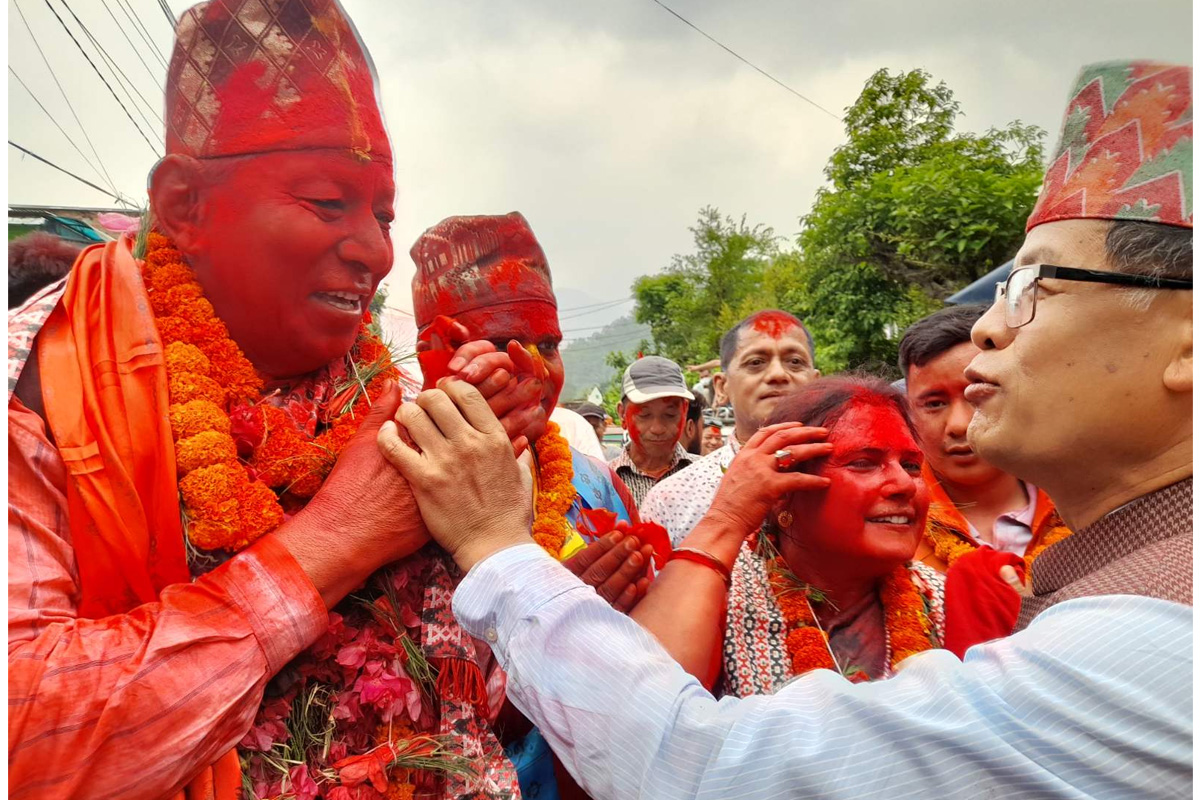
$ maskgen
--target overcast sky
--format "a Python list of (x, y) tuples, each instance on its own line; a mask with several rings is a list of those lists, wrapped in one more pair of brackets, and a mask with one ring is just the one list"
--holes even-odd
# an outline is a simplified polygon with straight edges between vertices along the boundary
[[(398, 203), (390, 305), (410, 310), (408, 249), (422, 230), (453, 214), (523, 212), (549, 256), (562, 308), (625, 298), (635, 277), (656, 271), (691, 245), (689, 227), (701, 206), (711, 204), (792, 238), (823, 179), (822, 168), (844, 135), (840, 122), (776, 85), (695, 32), (650, 0), (605, 0), (591, 3), (543, 0), (342, 0), (374, 57), (397, 159)], [(1010, 0), (1003, 2), (844, 0), (835, 3), (806, 0), (665, 0), (675, 11), (814, 102), (840, 115), (874, 70), (924, 68), (952, 89), (964, 112), (959, 128), (977, 131), (1018, 119), (1048, 129), (1053, 140), (1073, 77), (1083, 62), (1138, 56), (1192, 63), (1192, 11), (1188, 0)], [(96, 161), (16, 10), (22, 10), (120, 193), (142, 201), (147, 171), (156, 159), (42, 0), (9, 0), (9, 64), (87, 156), (82, 157), (9, 73), (9, 139), (98, 184)], [(68, 0), (71, 8), (161, 115), (161, 83), (166, 69), (123, 14), (132, 6), (153, 43), (169, 59), (172, 29), (156, 0)], [(9, 203), (112, 206), (111, 199), (9, 148)], [(564, 319), (569, 340), (629, 309), (628, 303)], [(51, 2), (92, 54), (61, 0)], [(169, 0), (176, 14), (191, 3)]]

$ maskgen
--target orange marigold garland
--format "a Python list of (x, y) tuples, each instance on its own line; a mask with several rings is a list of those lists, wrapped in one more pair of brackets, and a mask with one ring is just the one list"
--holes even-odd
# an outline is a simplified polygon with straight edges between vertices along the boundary
[(538, 469), (538, 482), (535, 506), (535, 517), (532, 529), (533, 539), (553, 557), (557, 558), (562, 550), (570, 529), (566, 515), (576, 498), (576, 491), (573, 485), (573, 468), (570, 448), (556, 423), (548, 422), (546, 432), (535, 443), (534, 447)]
[(933, 648), (933, 625), (929, 617), (925, 599), (913, 581), (913, 575), (907, 565), (900, 565), (882, 583), (880, 592), (884, 613), (889, 653), (889, 669), (893, 670), (907, 657)]
[[(190, 544), (204, 550), (238, 551), (281, 524), (285, 515), (279, 497), (289, 495), (301, 501), (314, 495), (386, 383), (398, 375), (386, 347), (367, 331), (365, 321), (350, 357), (351, 376), (336, 391), (322, 434), (308, 438), (286, 412), (262, 400), (263, 381), (218, 318), (182, 254), (162, 234), (149, 233), (142, 274), (163, 343), (170, 405), (168, 410), (174, 439), (180, 491)], [(236, 437), (230, 409), (238, 420)]]
[[(951, 514), (939, 502), (931, 503), (926, 529), (923, 534), (925, 541), (933, 547), (934, 555), (950, 567), (961, 557), (977, 549), (980, 544), (965, 539), (958, 531), (957, 513)], [(1037, 546), (1027, 551), (1024, 557), (1027, 568), (1031, 568), (1034, 561), (1046, 548), (1071, 535), (1072, 531), (1063, 524), (1056, 512), (1052, 512), (1052, 526), (1041, 539)]]
[(1031, 570), (1034, 562), (1047, 548), (1071, 535), (1073, 531), (1059, 520), (1059, 523), (1052, 527), (1042, 538), (1038, 545), (1027, 552), (1024, 557), (1027, 572)]
[[(768, 580), (786, 625), (786, 644), (792, 675), (799, 676), (816, 669), (838, 670), (826, 633), (821, 629), (811, 606), (825, 601), (822, 593), (797, 579), (781, 556), (776, 556), (768, 563)], [(935, 647), (931, 636), (933, 628), (923, 596), (913, 581), (909, 568), (905, 565), (896, 568), (883, 582), (879, 592), (884, 611), (889, 671), (910, 655)]]
[(786, 640), (788, 659), (793, 675), (799, 676), (815, 669), (837, 669), (830, 647), (827, 634), (820, 628), (812, 609), (812, 600), (821, 600), (821, 595), (795, 577), (782, 556), (776, 556), (768, 565), (768, 581), (782, 614), (787, 629)]
[(940, 522), (934, 518), (934, 510), (931, 505), (930, 517), (923, 535), (925, 539), (933, 548), (935, 556), (940, 559), (949, 567), (960, 557), (975, 550), (978, 545), (965, 540), (954, 532), (952, 528)]

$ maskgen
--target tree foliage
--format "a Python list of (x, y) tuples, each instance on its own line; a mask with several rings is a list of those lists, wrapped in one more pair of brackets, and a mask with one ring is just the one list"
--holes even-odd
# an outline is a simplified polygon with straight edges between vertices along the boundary
[(779, 307), (804, 319), (815, 337), (817, 364), (825, 373), (855, 367), (893, 372), (899, 335), (909, 324), (942, 306), (942, 299), (1011, 258), (1020, 245), (1041, 178), (1044, 132), (1017, 122), (979, 135), (954, 131), (959, 109), (950, 89), (920, 69), (893, 75), (882, 69), (870, 77), (857, 101), (845, 114), (846, 142), (834, 151), (824, 172), (829, 183), (819, 191), (810, 212), (802, 218), (796, 250), (784, 249), (770, 228), (723, 216), (716, 208), (705, 207), (693, 229), (695, 252), (676, 256), (665, 270), (635, 282), (635, 319), (650, 326), (656, 351), (685, 365), (716, 357), (720, 335), (745, 315), (764, 308)]
[(635, 320), (650, 325), (655, 352), (685, 365), (701, 354), (715, 353), (723, 328), (733, 323), (745, 299), (756, 290), (766, 266), (779, 255), (779, 240), (772, 229), (761, 225), (749, 226), (744, 216), (739, 220), (721, 214), (715, 207), (705, 207), (700, 211), (696, 225), (691, 228), (695, 249), (692, 253), (674, 256), (671, 263), (662, 273), (637, 279), (633, 288), (636, 300)]
[(881, 69), (869, 79), (862, 94), (846, 115), (847, 142), (835, 151), (825, 172), (831, 184), (819, 191), (810, 213), (803, 218), (799, 240), (802, 262), (792, 294), (793, 308), (809, 323), (819, 344), (818, 357), (830, 368), (894, 363), (899, 331), (941, 305), (942, 299), (1008, 260), (1019, 247), (1041, 178), (1043, 132), (1018, 122), (978, 135), (954, 132), (953, 122), (960, 112), (946, 84), (931, 85), (931, 77), (921, 69), (893, 76)]

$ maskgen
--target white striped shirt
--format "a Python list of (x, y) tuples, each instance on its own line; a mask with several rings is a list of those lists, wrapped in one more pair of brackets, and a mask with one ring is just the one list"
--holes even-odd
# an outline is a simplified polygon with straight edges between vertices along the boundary
[(489, 642), (508, 676), (507, 695), (540, 729), (581, 787), (596, 800), (635, 798), (950, 798), (1190, 798), (1192, 794), (1192, 608), (1160, 600), (1129, 596), (1092, 597), (1064, 602), (1041, 614), (1025, 632), (969, 650), (964, 664), (947, 651), (929, 651), (908, 660), (897, 678), (853, 685), (831, 671), (819, 670), (792, 681), (775, 695), (716, 700), (638, 625), (618, 612), (533, 544), (505, 549), (473, 567), (455, 592), (454, 611), (469, 632)]

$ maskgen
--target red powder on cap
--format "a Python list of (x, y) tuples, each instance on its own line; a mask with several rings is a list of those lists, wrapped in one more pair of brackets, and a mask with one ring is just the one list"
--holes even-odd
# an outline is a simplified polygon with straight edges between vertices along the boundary
[(798, 327), (798, 322), (795, 317), (785, 312), (776, 310), (762, 312), (754, 317), (750, 326), (756, 331), (768, 336), (773, 339), (778, 339), (793, 328)]

